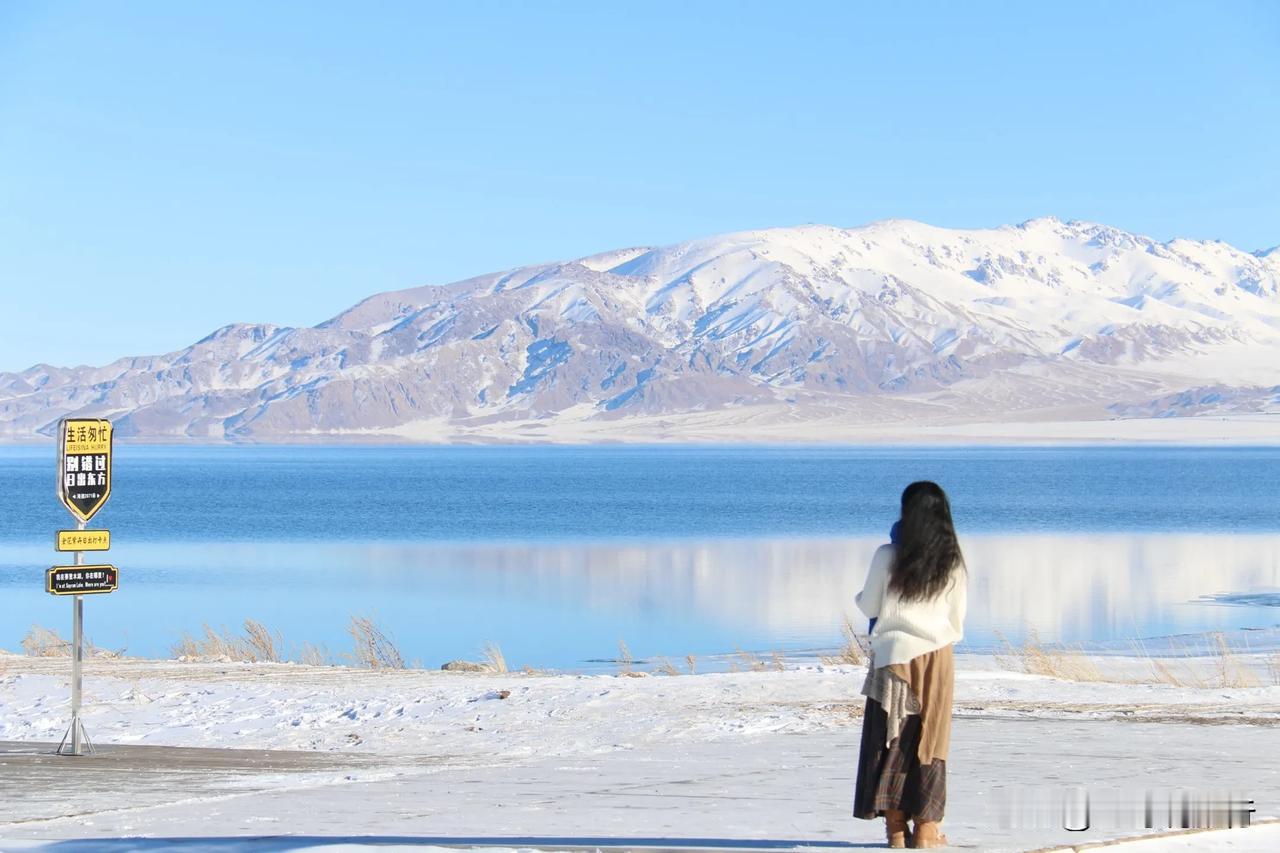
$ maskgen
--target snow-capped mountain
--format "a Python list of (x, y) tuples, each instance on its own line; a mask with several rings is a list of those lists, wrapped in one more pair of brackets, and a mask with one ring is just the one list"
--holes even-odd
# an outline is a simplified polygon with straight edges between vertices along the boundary
[(544, 438), (841, 437), (841, 430), (876, 424), (888, 435), (896, 425), (1053, 421), (1232, 413), (1280, 413), (1280, 251), (1247, 253), (1220, 242), (1158, 241), (1106, 226), (1047, 218), (990, 230), (951, 230), (908, 221), (887, 221), (853, 229), (811, 226), (743, 232), (655, 248), (637, 248), (489, 274), (461, 282), (378, 294), (312, 329), (233, 324), (176, 353), (122, 359), (102, 367), (66, 369), (42, 365), (0, 376), (0, 435), (15, 440), (48, 431), (62, 414), (112, 416), (120, 435), (272, 440), (374, 436), (443, 440)]

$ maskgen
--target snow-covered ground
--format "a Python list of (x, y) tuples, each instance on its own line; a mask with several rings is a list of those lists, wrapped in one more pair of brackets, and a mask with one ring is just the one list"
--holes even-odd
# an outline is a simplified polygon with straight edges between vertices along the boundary
[[(840, 728), (860, 714), (862, 667), (794, 663), (777, 672), (768, 660), (759, 661), (764, 671), (680, 675), (459, 674), (424, 670), (379, 671), (302, 665), (97, 659), (86, 662), (85, 715), (90, 731), (104, 743), (423, 754), (439, 749), (514, 758), (546, 753), (587, 754), (611, 750), (642, 735), (644, 741), (707, 742), (765, 734), (802, 733)], [(1264, 726), (1280, 725), (1280, 686), (1267, 681), (1265, 654), (1254, 665), (1247, 654), (1236, 659), (1258, 673), (1256, 687), (1211, 688), (1140, 682), (1150, 670), (1148, 661), (1119, 655), (1101, 660), (1102, 674), (1117, 680), (1082, 683), (1008, 671), (987, 655), (962, 655), (955, 699), (956, 716), (1021, 716), (1058, 719), (1175, 721), (1208, 724), (1247, 722)], [(67, 724), (69, 663), (64, 659), (0, 654), (0, 740), (58, 740)], [(1207, 659), (1200, 671), (1211, 672), (1216, 664)], [(1193, 658), (1173, 664), (1190, 670)]]
[[(881, 828), (849, 817), (861, 708), (861, 667), (789, 664), (782, 670), (680, 675), (455, 674), (430, 671), (373, 671), (294, 665), (92, 659), (87, 662), (85, 725), (102, 752), (91, 759), (51, 758), (43, 745), (60, 738), (67, 724), (69, 662), (0, 654), (0, 821), (1, 839), (197, 838), (278, 835), (358, 838), (372, 836), (506, 846), (689, 846), (692, 838), (725, 846), (862, 845), (878, 841)], [(1263, 677), (1251, 688), (1178, 687), (1167, 684), (1068, 681), (1000, 670), (990, 657), (961, 655), (959, 665), (947, 825), (953, 841), (971, 849), (1020, 850), (1122, 837), (1141, 830), (1127, 824), (1070, 834), (1054, 821), (1045, 826), (1019, 826), (1016, 792), (1040, 791), (1047, 800), (1082, 785), (1099, 795), (1185, 789), (1204, 796), (1227, 789), (1254, 800), (1255, 819), (1279, 817), (1280, 687)], [(1138, 659), (1106, 658), (1108, 677), (1138, 679), (1151, 665)], [(1265, 674), (1266, 660), (1242, 662)]]

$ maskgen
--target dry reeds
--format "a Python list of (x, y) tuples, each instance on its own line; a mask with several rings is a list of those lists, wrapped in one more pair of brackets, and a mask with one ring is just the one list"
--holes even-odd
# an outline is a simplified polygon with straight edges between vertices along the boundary
[(681, 674), (679, 670), (667, 657), (658, 657), (654, 672), (660, 674), (670, 676), (677, 676)]
[(1098, 682), (1106, 680), (1096, 663), (1079, 648), (1050, 651), (1043, 647), (1036, 632), (1031, 630), (1022, 646), (1016, 647), (998, 630), (993, 632), (1003, 647), (1003, 651), (993, 651), (993, 657), (999, 668), (1066, 680), (1085, 682)]
[(1024, 650), (1025, 671), (1030, 674), (1042, 675), (1059, 679), (1081, 682), (1098, 682), (1106, 680), (1094, 661), (1080, 650), (1072, 650), (1061, 652), (1048, 652), (1038, 646), (1029, 644)]
[(246, 619), (244, 625), (245, 636), (244, 641), (246, 647), (251, 653), (255, 660), (273, 662), (281, 661), (281, 648), (283, 644), (283, 639), (279, 633), (272, 634), (262, 623), (252, 619)]
[[(1211, 652), (1207, 660), (1202, 656), (1191, 656), (1184, 645), (1177, 645), (1180, 655), (1187, 658), (1177, 664), (1152, 657), (1142, 648), (1141, 653), (1149, 663), (1156, 683), (1162, 683), (1177, 687), (1210, 688), (1246, 688), (1259, 686), (1261, 682), (1258, 676), (1230, 646), (1224, 634), (1219, 632), (1212, 635)], [(1262, 662), (1273, 683), (1280, 683), (1280, 658)]]
[[(1184, 687), (1205, 688), (1209, 686), (1203, 674), (1185, 660), (1176, 663), (1174, 659), (1164, 659), (1155, 657), (1150, 654), (1141, 640), (1136, 640), (1135, 645), (1135, 654), (1149, 664), (1152, 674), (1152, 682), (1160, 684), (1165, 684), (1175, 687)], [(1177, 650), (1179, 656), (1185, 658), (1190, 657), (1190, 652), (1182, 642), (1170, 641), (1170, 645)]]
[(1217, 682), (1215, 686), (1227, 688), (1245, 688), (1258, 686), (1258, 679), (1231, 649), (1224, 634), (1217, 632), (1214, 636), (1214, 646), (1213, 665)]
[[(1199, 689), (1220, 688), (1247, 688), (1260, 686), (1261, 680), (1255, 668), (1233, 649), (1222, 632), (1213, 634), (1210, 654), (1196, 653), (1182, 644), (1172, 641), (1173, 657), (1153, 657), (1140, 639), (1133, 642), (1133, 658), (1145, 663), (1149, 674), (1145, 676), (1122, 667), (1120, 673), (1104, 674), (1097, 661), (1079, 649), (1049, 650), (1043, 647), (1034, 631), (1029, 631), (1027, 642), (1016, 648), (997, 631), (996, 635), (1004, 645), (1004, 651), (993, 653), (998, 667), (1005, 669), (1078, 682), (1150, 683)], [(1272, 682), (1280, 685), (1280, 652), (1262, 662)]]
[(619, 650), (618, 664), (620, 673), (625, 674), (631, 673), (634, 660), (628, 646), (624, 640), (619, 640), (618, 646)]
[(842, 620), (841, 631), (844, 642), (835, 655), (821, 657), (821, 663), (828, 665), (855, 665), (860, 666), (866, 664), (868, 655), (853, 627), (851, 619), (847, 616)]
[(507, 673), (509, 670), (505, 657), (499, 645), (495, 642), (488, 642), (483, 649), (483, 656), (488, 666), (493, 672), (500, 673)]
[(244, 659), (239, 641), (227, 633), (219, 634), (207, 624), (203, 626), (204, 638), (196, 638), (186, 632), (171, 649), (176, 658), (188, 660), (206, 659), (239, 661)]
[(1024, 672), (1066, 680), (1085, 682), (1096, 682), (1105, 680), (1094, 661), (1079, 649), (1059, 651), (1049, 651), (1043, 648), (1036, 632), (1033, 630), (1028, 633), (1028, 639), (1019, 652)]
[(1000, 629), (994, 629), (993, 633), (1000, 644), (1000, 650), (993, 650), (992, 655), (994, 662), (998, 668), (1010, 671), (1022, 671), (1017, 651)]
[(1276, 686), (1280, 686), (1280, 652), (1274, 652), (1266, 660), (1266, 667), (1271, 684)]
[(353, 640), (354, 649), (352, 656), (359, 666), (376, 670), (401, 670), (406, 668), (404, 660), (391, 638), (384, 632), (368, 617), (351, 615), (347, 631)]
[(310, 666), (329, 666), (333, 664), (331, 657), (326, 649), (322, 646), (317, 646), (308, 642), (304, 642), (297, 653), (296, 658), (299, 663)]
[(692, 654), (687, 654), (685, 660), (690, 675), (696, 675), (697, 665), (697, 661), (696, 656)]
[(71, 653), (71, 645), (69, 641), (63, 639), (56, 630), (34, 624), (20, 642), (25, 655), (36, 657), (69, 657)]
[(273, 633), (260, 622), (251, 618), (244, 621), (244, 635), (236, 635), (225, 629), (220, 633), (207, 624), (203, 626), (204, 636), (198, 638), (186, 633), (170, 648), (174, 657), (187, 660), (222, 660), (253, 663), (260, 662), (278, 662), (282, 660), (283, 639), (278, 632)]
[(1176, 687), (1181, 687), (1188, 686), (1188, 680), (1179, 676), (1165, 661), (1153, 658), (1149, 658), (1155, 682), (1165, 684)]

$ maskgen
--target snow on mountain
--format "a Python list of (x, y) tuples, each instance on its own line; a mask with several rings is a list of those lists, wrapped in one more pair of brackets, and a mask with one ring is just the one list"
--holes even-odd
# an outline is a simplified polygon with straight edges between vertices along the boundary
[(41, 365), (0, 376), (0, 435), (14, 440), (48, 431), (62, 414), (113, 416), (121, 435), (276, 440), (305, 437), (552, 438), (587, 424), (597, 434), (624, 438), (642, 423), (645, 435), (680, 438), (685, 424), (714, 421), (734, 437), (751, 438), (761, 427), (821, 420), (835, 424), (1072, 420), (1205, 414), (1280, 413), (1280, 252), (1243, 252), (1224, 243), (1175, 240), (1164, 243), (1104, 225), (1043, 219), (989, 230), (953, 230), (907, 221), (887, 221), (849, 230), (817, 225), (743, 232), (653, 248), (634, 248), (489, 274), (451, 284), (377, 294), (313, 329), (233, 324), (174, 354), (122, 359), (100, 368), (65, 369)]

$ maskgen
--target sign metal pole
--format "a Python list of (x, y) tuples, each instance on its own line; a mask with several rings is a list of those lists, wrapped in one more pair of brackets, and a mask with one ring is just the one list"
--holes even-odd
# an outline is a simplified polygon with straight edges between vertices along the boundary
[[(71, 723), (57, 750), (58, 755), (84, 756), (86, 747), (90, 753), (95, 752), (84, 728), (81, 716), (82, 704), (83, 640), (83, 595), (72, 595), (73, 617), (72, 678), (71, 693)], [(74, 565), (83, 566), (83, 552), (77, 550), (74, 557)], [(78, 519), (77, 530), (85, 530), (86, 522)], [(70, 750), (65, 751), (70, 740)]]
[(76, 519), (76, 532), (68, 540), (59, 532), (55, 541), (56, 550), (64, 551), (64, 542), (74, 554), (74, 566), (53, 566), (46, 575), (46, 591), (53, 594), (71, 594), (73, 608), (72, 645), (71, 722), (56, 751), (60, 755), (81, 756), (95, 751), (83, 725), (84, 593), (109, 593), (117, 588), (118, 574), (114, 566), (101, 565), (84, 568), (84, 549), (105, 550), (109, 547), (109, 533), (91, 539), (84, 534), (89, 519), (95, 515), (110, 495), (111, 481), (112, 432), (110, 422), (104, 419), (64, 418), (59, 423), (58, 472), (58, 494), (61, 501)]
[[(73, 595), (73, 641), (72, 704), (71, 735), (71, 754), (77, 756), (83, 755), (82, 733), (83, 727), (81, 720), (83, 652), (83, 595)], [(83, 551), (75, 551), (74, 562), (77, 566), (83, 565)], [(86, 522), (78, 519), (77, 530), (85, 530)]]

